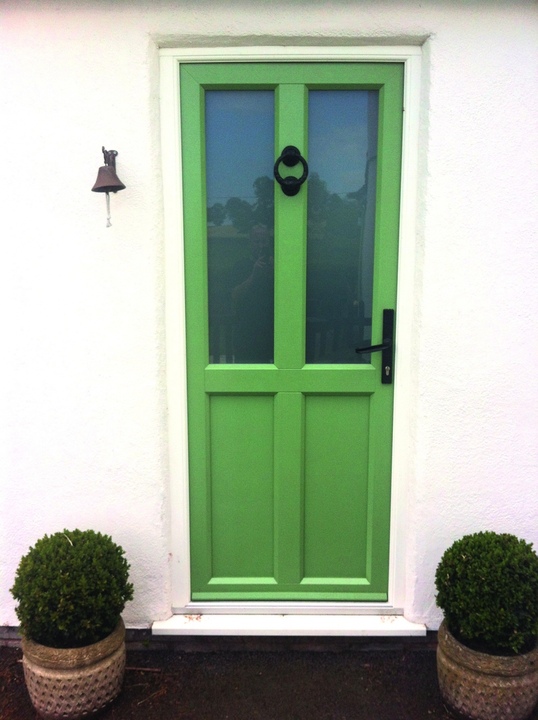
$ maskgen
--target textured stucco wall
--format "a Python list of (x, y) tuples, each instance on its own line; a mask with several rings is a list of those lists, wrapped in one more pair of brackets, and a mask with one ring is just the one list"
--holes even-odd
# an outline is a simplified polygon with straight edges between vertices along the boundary
[[(165, 367), (163, 224), (160, 167), (158, 47), (245, 44), (423, 44), (424, 57), (415, 297), (417, 366), (409, 410), (414, 470), (408, 493), (407, 617), (436, 626), (439, 616), (434, 604), (433, 575), (442, 550), (460, 534), (486, 528), (512, 532), (538, 544), (538, 500), (536, 330), (538, 100), (536, 95), (538, 14), (535, 2), (465, 2), (251, 1), (189, 0), (182, 2), (29, 2), (8, 0), (0, 6), (0, 49), (2, 140), (2, 246), (3, 334), (0, 562), (0, 623), (17, 624), (9, 589), (18, 559), (40, 535), (68, 527), (91, 527), (110, 533), (128, 552), (137, 596), (125, 612), (128, 624), (143, 625), (169, 615), (168, 529), (169, 525)], [(90, 192), (104, 145), (119, 150), (117, 170), (128, 189), (112, 198), (112, 228), (105, 228), (105, 198)]]

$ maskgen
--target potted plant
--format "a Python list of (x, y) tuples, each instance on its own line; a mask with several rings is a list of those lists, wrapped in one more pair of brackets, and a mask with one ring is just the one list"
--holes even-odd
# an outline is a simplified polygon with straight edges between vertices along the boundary
[(16, 609), (22, 635), (23, 665), (26, 683), (34, 707), (44, 719), (66, 718), (73, 720), (95, 712), (113, 700), (121, 690), (125, 667), (125, 629), (121, 616), (125, 603), (133, 598), (133, 585), (127, 581), (129, 567), (122, 548), (115, 544), (109, 536), (90, 530), (65, 530), (40, 539), (20, 561), (11, 593), (19, 603)]
[(463, 537), (446, 550), (436, 570), (437, 605), (444, 611), (444, 619), (438, 633), (437, 667), (441, 693), (448, 704), (459, 713), (474, 720), (523, 720), (529, 716), (538, 700), (538, 557), (530, 544), (510, 534), (480, 532)]

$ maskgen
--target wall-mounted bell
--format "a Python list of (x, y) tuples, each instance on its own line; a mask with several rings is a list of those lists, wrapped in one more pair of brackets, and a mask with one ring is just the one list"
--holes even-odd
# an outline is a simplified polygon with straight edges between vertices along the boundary
[(107, 227), (111, 226), (110, 215), (110, 203), (109, 192), (115, 193), (120, 190), (125, 189), (125, 185), (121, 181), (116, 174), (115, 161), (118, 152), (114, 150), (107, 151), (103, 145), (102, 150), (104, 157), (105, 165), (99, 168), (97, 178), (92, 190), (95, 192), (102, 192), (106, 193), (107, 203)]

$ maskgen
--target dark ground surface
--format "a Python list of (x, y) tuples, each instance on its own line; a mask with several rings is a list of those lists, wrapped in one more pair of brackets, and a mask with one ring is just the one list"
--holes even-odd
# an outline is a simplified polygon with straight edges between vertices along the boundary
[[(403, 644), (349, 647), (311, 650), (297, 649), (265, 650), (227, 649), (212, 652), (177, 649), (142, 650), (128, 649), (125, 682), (122, 693), (113, 704), (98, 716), (103, 720), (413, 720), (448, 720), (454, 717), (444, 705), (437, 686), (434, 642), (414, 645)], [(20, 649), (16, 647), (0, 647), (0, 720), (38, 720), (30, 703), (24, 683)], [(536, 710), (531, 720), (538, 720)]]

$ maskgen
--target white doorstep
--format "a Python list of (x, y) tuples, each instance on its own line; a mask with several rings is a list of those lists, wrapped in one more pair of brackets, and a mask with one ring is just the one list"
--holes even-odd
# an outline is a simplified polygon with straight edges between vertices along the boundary
[(426, 625), (410, 622), (400, 615), (266, 615), (232, 615), (204, 614), (202, 615), (175, 615), (164, 621), (157, 621), (152, 624), (152, 634), (163, 636), (199, 635), (246, 636), (408, 636), (426, 636)]

